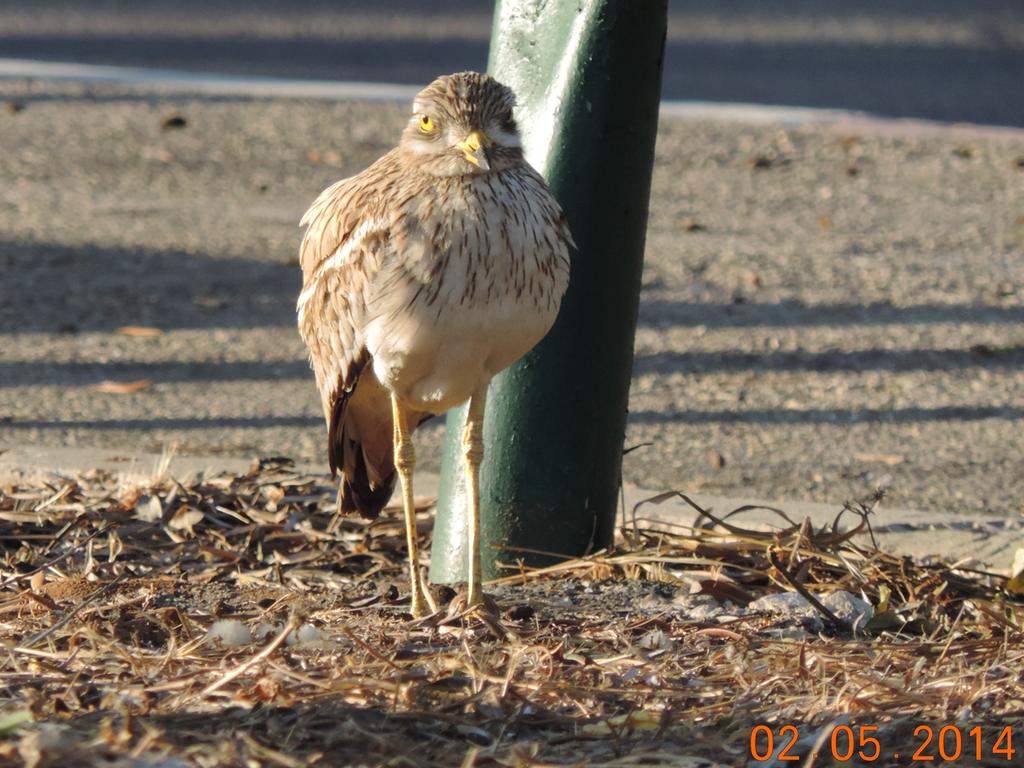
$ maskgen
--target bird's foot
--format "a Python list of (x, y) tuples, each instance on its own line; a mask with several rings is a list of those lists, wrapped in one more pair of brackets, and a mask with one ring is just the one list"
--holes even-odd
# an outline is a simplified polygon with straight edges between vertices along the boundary
[(413, 601), (410, 608), (410, 613), (413, 619), (417, 620), (429, 617), (435, 614), (437, 611), (432, 608), (430, 604), (424, 601)]
[(411, 598), (410, 609), (413, 619), (422, 619), (438, 613), (438, 608), (429, 588), (420, 579), (418, 584), (414, 583)]
[(449, 617), (454, 617), (478, 611), (498, 616), (500, 612), (497, 603), (491, 596), (479, 591), (471, 602), (466, 591), (461, 591), (449, 602), (448, 611)]
[(466, 623), (476, 621), (483, 625), (496, 637), (500, 639), (506, 639), (512, 634), (506, 625), (502, 622), (498, 605), (492, 597), (482, 592), (477, 592), (477, 599), (471, 604), (467, 592), (460, 592), (449, 604), (447, 614), (443, 623), (448, 624), (459, 622)]

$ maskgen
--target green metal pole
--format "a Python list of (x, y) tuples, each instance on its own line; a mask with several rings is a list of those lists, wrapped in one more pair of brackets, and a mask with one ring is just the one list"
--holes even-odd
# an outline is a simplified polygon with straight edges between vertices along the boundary
[[(544, 175), (565, 211), (579, 250), (573, 256), (569, 288), (554, 329), (534, 350), (491, 383), (485, 421), (485, 451), (480, 480), (484, 579), (509, 574), (500, 564), (544, 564), (556, 559), (523, 549), (575, 557), (610, 544), (614, 530), (658, 112), (668, 0), (498, 0), (489, 68), (496, 78), (512, 87), (518, 98), (518, 121), (529, 161)], [(467, 547), (464, 481), (460, 435), (466, 412), (464, 407), (449, 414), (430, 578), (439, 584), (465, 581)]]

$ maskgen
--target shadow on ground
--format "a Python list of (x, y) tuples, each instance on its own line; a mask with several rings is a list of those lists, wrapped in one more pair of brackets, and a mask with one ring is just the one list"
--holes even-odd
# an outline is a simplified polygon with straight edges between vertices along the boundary
[[(0, 270), (12, 278), (0, 282), (0, 333), (108, 331), (127, 325), (151, 325), (166, 330), (189, 328), (293, 327), (301, 277), (297, 264), (233, 258), (184, 251), (66, 244), (0, 239)], [(687, 326), (708, 328), (843, 326), (944, 323), (952, 322), (993, 324), (1024, 323), (1024, 307), (963, 304), (927, 304), (898, 307), (887, 303), (810, 305), (797, 302), (706, 304), (641, 298), (639, 325), (655, 328)], [(666, 363), (675, 368), (734, 370), (741, 368), (839, 369), (862, 370), (868, 357), (871, 367), (932, 370), (970, 365), (1019, 366), (1024, 350), (1019, 346), (998, 349), (881, 351), (812, 354), (790, 353), (767, 355), (672, 355), (650, 364)], [(240, 377), (262, 378), (251, 363), (238, 367)], [(200, 367), (196, 371), (198, 378), (215, 375)]]
[(0, 270), (14, 278), (0, 282), (0, 333), (108, 331), (127, 325), (148, 325), (163, 329), (295, 326), (295, 302), (302, 282), (298, 265), (254, 260), (223, 258), (174, 250), (67, 245), (42, 242), (0, 240)]
[(714, 423), (731, 424), (763, 423), (818, 424), (892, 423), (897, 424), (921, 422), (965, 422), (992, 419), (1024, 420), (1024, 408), (1004, 406), (944, 406), (935, 408), (921, 407), (868, 409), (864, 408), (838, 409), (763, 409), (741, 410), (661, 411), (632, 411), (629, 415), (630, 422), (638, 424), (655, 423), (704, 424)]
[[(294, 302), (301, 283), (297, 266), (174, 251), (62, 245), (50, 243), (0, 241), (0, 267), (17, 277), (0, 284), (0, 333), (111, 331), (124, 325), (151, 325), (162, 329), (294, 327)], [(1019, 369), (1024, 367), (1024, 347), (997, 348), (980, 345), (970, 349), (930, 349), (803, 352), (666, 352), (637, 356), (634, 367), (635, 374), (761, 371), (944, 371), (962, 369)], [(702, 326), (711, 328), (769, 326), (830, 326), (964, 322), (1000, 324), (1024, 322), (1024, 308), (963, 305), (807, 305), (786, 302), (767, 304), (700, 304), (654, 300), (641, 303), (640, 322), (651, 327)], [(97, 362), (46, 362), (10, 359), (0, 363), (0, 388), (58, 384), (73, 387), (89, 387), (108, 380), (150, 379), (161, 384), (309, 380), (308, 364), (304, 359), (269, 361), (143, 361), (128, 359)], [(633, 411), (631, 423), (781, 423), (808, 424), (897, 423), (1024, 418), (1024, 409), (994, 405), (863, 409), (777, 409)], [(108, 429), (159, 430), (256, 427), (315, 427), (321, 419), (303, 415), (191, 417), (171, 415), (144, 417), (6, 420), (5, 428)]]

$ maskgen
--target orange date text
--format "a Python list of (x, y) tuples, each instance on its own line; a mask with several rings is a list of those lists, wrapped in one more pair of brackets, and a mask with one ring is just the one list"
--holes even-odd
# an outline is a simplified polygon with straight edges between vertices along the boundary
[[(853, 761), (868, 763), (879, 761), (884, 765), (889, 760), (901, 760), (908, 763), (955, 762), (961, 759), (1011, 761), (1016, 753), (1013, 730), (1010, 726), (995, 727), (943, 725), (937, 726), (924, 724), (914, 727), (912, 744), (888, 745), (876, 725), (836, 725), (818, 748), (818, 754), (830, 755), (837, 763)], [(810, 735), (811, 726), (785, 725), (758, 725), (751, 730), (749, 741), (750, 756), (756, 761), (803, 761), (809, 748), (808, 739), (802, 739), (801, 727)]]

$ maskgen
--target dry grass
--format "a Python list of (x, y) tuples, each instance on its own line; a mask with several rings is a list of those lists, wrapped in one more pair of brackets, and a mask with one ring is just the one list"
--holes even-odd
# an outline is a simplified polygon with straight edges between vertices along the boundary
[[(1007, 765), (1007, 759), (989, 754), (1000, 727), (1023, 722), (1021, 608), (1004, 595), (1002, 576), (889, 557), (834, 527), (823, 531), (780, 519), (780, 529), (766, 533), (740, 527), (743, 510), (725, 520), (700, 515), (695, 527), (656, 531), (631, 526), (613, 550), (539, 571), (520, 570), (493, 587), (503, 611), (504, 639), (482, 623), (445, 615), (415, 623), (408, 621), (402, 531), (397, 517), (368, 524), (331, 518), (332, 492), (322, 478), (299, 476), (284, 462), (263, 462), (244, 475), (183, 483), (160, 477), (144, 488), (126, 487), (102, 473), (0, 490), (3, 597), (0, 603), (0, 763), (35, 765), (289, 766), (312, 765), (541, 765), (748, 764), (750, 730), (757, 724), (800, 726), (796, 765), (830, 765), (828, 738), (833, 723), (878, 726), (885, 753), (922, 742), (912, 732), (919, 723), (964, 726), (983, 725), (987, 765)], [(775, 617), (745, 608), (755, 598), (788, 590), (819, 596), (836, 589), (864, 597), (879, 610), (867, 626), (853, 626), (818, 603), (816, 616)], [(226, 647), (206, 634), (217, 619), (270, 625), (269, 634), (251, 644)], [(861, 534), (869, 530), (869, 505), (847, 509)], [(295, 644), (293, 630), (305, 624), (306, 640)]]

